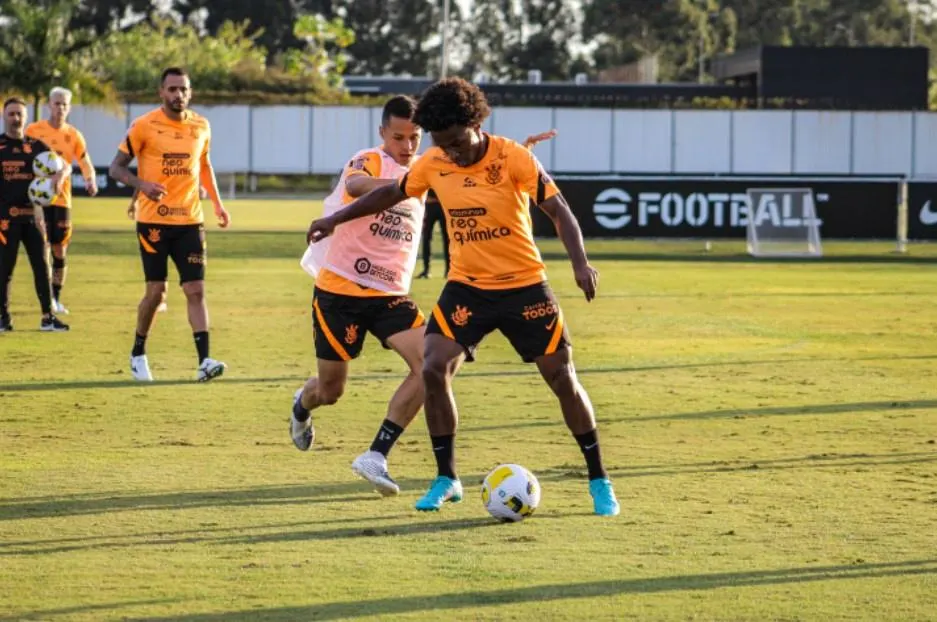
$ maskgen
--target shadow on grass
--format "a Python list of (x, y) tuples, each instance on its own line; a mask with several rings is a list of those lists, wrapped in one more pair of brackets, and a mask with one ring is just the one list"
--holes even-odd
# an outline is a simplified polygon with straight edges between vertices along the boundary
[[(852, 363), (857, 362), (935, 360), (937, 355), (916, 355), (912, 356), (895, 356), (840, 358), (801, 358), (754, 360), (728, 360), (707, 362), (600, 367), (585, 367), (577, 369), (578, 375), (609, 374), (635, 372), (644, 372), (721, 367), (764, 365), (804, 364), (834, 362)], [(100, 380), (48, 381), (12, 384), (0, 384), (0, 392), (31, 392), (79, 389), (145, 389), (151, 387), (194, 385), (196, 381), (189, 379), (157, 380), (146, 384), (127, 379), (114, 380)], [(529, 376), (540, 377), (536, 367), (532, 365), (523, 369), (483, 371), (462, 371), (456, 379)], [(223, 384), (293, 383), (306, 381), (306, 375), (290, 376), (238, 378), (227, 377), (215, 382)], [(358, 382), (388, 380), (399, 381), (403, 375), (399, 373), (356, 374), (353, 379)]]
[[(707, 462), (625, 466), (609, 468), (608, 472), (614, 478), (631, 478), (709, 473), (726, 473), (825, 468), (842, 469), (860, 469), (865, 470), (874, 467), (937, 462), (937, 450), (932, 451), (879, 454), (825, 454), (788, 458), (756, 460), (711, 461)], [(586, 469), (577, 465), (561, 465), (538, 471), (537, 476), (540, 481), (586, 480)]]
[[(214, 508), (246, 507), (297, 504), (378, 502), (381, 498), (369, 488), (366, 482), (349, 479), (349, 481), (309, 485), (263, 486), (216, 490), (177, 491), (158, 493), (129, 494), (118, 492), (0, 499), (0, 521), (51, 517), (84, 515), (119, 512), (161, 510), (180, 510), (209, 507)], [(414, 479), (397, 480), (405, 490), (422, 490), (430, 479)]]
[[(27, 546), (13, 546), (13, 550), (0, 550), (0, 557), (30, 556), (91, 550), (136, 549), (143, 547), (172, 547), (195, 544), (246, 546), (268, 543), (296, 543), (363, 538), (376, 538), (402, 536), (416, 536), (498, 526), (498, 522), (489, 517), (448, 520), (419, 520), (411, 514), (407, 523), (385, 524), (386, 517), (352, 520), (319, 521), (323, 523), (343, 522), (344, 524), (368, 521), (362, 525), (319, 529), (309, 529), (316, 521), (296, 524), (296, 528), (265, 533), (243, 533), (268, 527), (252, 527), (225, 529), (224, 532), (237, 531), (243, 532), (229, 535), (224, 535), (207, 530), (203, 533), (190, 531), (178, 532), (179, 536), (173, 537), (173, 531), (155, 535), (137, 534), (108, 538), (89, 538), (87, 542), (82, 542), (80, 538), (73, 538), (78, 542), (48, 546), (51, 541), (33, 543)], [(548, 515), (538, 520), (562, 518), (562, 515)]]
[(647, 594), (795, 584), (825, 581), (847, 581), (859, 579), (937, 575), (937, 558), (887, 563), (825, 566), (640, 578), (614, 579), (602, 581), (554, 584), (481, 591), (461, 591), (448, 593), (342, 601), (305, 606), (280, 607), (161, 617), (133, 618), (129, 619), (174, 622), (199, 622), (263, 620), (330, 620), (376, 616), (391, 616), (422, 612), (435, 612), (438, 619), (447, 619), (443, 611), (572, 599), (592, 599), (632, 594)]
[[(863, 402), (793, 405), (701, 411), (698, 412), (620, 416), (610, 417), (607, 412), (598, 411), (597, 416), (600, 427), (604, 424), (617, 423), (639, 424), (644, 422), (661, 421), (700, 420), (730, 418), (741, 419), (774, 416), (807, 416), (870, 412), (879, 412), (893, 410), (926, 410), (937, 409), (937, 400), (933, 399), (923, 400), (889, 400), (873, 402)], [(515, 429), (564, 426), (558, 408), (556, 419), (490, 425), (474, 426), (466, 424), (460, 428), (466, 433)]]
[[(155, 540), (159, 538), (172, 538), (178, 541), (186, 536), (205, 536), (209, 534), (223, 534), (234, 533), (238, 534), (254, 530), (264, 530), (294, 528), (298, 529), (316, 525), (345, 524), (363, 522), (372, 522), (376, 519), (372, 516), (358, 518), (348, 517), (255, 525), (244, 525), (221, 527), (206, 525), (197, 529), (165, 530), (99, 535), (76, 536), (35, 540), (11, 540), (0, 542), (0, 555), (4, 554), (4, 549), (26, 549), (32, 547), (59, 545), (82, 545), (76, 548), (92, 548), (95, 543), (99, 542), (117, 546), (124, 546), (123, 541), (136, 540)], [(381, 520), (406, 519), (409, 515), (401, 515), (380, 516)], [(15, 551), (16, 555), (23, 551)]]
[(133, 607), (168, 604), (179, 601), (173, 599), (156, 599), (100, 604), (74, 606), (20, 613), (10, 616), (0, 615), (0, 622), (25, 622), (33, 620), (47, 620), (53, 616), (66, 616), (76, 614), (88, 614), (94, 612), (104, 612)]

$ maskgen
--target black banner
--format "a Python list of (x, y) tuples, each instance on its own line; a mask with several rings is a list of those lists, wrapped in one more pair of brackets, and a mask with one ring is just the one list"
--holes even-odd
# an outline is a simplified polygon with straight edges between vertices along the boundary
[(932, 240), (937, 239), (937, 182), (909, 182), (907, 198), (908, 220), (908, 240)]
[[(117, 182), (108, 176), (108, 167), (96, 167), (95, 170), (98, 189), (98, 196), (123, 197), (130, 197), (133, 193), (133, 189)], [(75, 166), (72, 179), (73, 194), (77, 196), (86, 196), (84, 180), (79, 169)], [(129, 169), (135, 174), (137, 170), (133, 167)]]
[[(634, 179), (569, 179), (557, 178), (557, 182), (578, 220), (585, 237), (597, 238), (664, 237), (700, 238), (745, 238), (750, 206), (746, 189), (812, 188), (821, 237), (829, 239), (894, 239), (897, 234), (898, 181), (805, 180), (787, 179)], [(804, 226), (798, 214), (790, 213), (790, 201), (769, 192), (761, 197), (756, 213), (760, 223), (768, 222), (777, 226)], [(533, 211), (535, 236), (555, 238), (556, 232), (552, 222), (539, 209)], [(934, 204), (937, 219), (937, 195)]]

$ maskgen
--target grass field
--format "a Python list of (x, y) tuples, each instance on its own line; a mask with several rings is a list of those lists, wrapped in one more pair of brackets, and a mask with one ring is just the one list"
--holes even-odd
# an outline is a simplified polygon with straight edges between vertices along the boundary
[[(563, 425), (554, 400), (532, 368), (519, 362), (502, 336), (492, 336), (455, 384), (463, 421), (457, 447), (467, 500), (436, 515), (418, 515), (411, 506), (435, 472), (424, 424), (418, 420), (390, 455), (392, 472), (405, 488), (400, 498), (382, 499), (350, 474), (349, 463), (371, 440), (404, 365), (369, 339), (343, 401), (316, 414), (317, 444), (312, 453), (296, 452), (287, 436), (290, 396), (314, 365), (308, 307), (312, 284), (298, 266), (305, 226), (316, 206), (295, 202), (232, 202), (233, 230), (209, 230), (209, 291), (213, 354), (230, 365), (225, 378), (204, 386), (193, 382), (196, 360), (180, 291), (171, 286), (168, 313), (159, 316), (148, 347), (156, 384), (133, 384), (126, 369), (137, 301), (143, 289), (136, 245), (120, 201), (80, 202), (64, 302), (72, 309), (70, 334), (42, 334), (27, 261), (21, 256), (13, 291), (14, 334), (0, 335), (0, 620), (168, 620), (186, 622), (233, 620), (933, 620), (937, 619), (937, 344), (937, 248), (916, 245), (904, 258), (891, 254), (891, 244), (827, 244), (828, 260), (795, 262), (749, 261), (740, 243), (717, 243), (710, 254), (698, 243), (605, 242), (588, 244), (601, 277), (599, 298), (588, 306), (578, 294), (557, 242), (544, 242), (550, 274), (569, 321), (582, 380), (596, 406), (603, 448), (624, 511), (616, 520), (592, 517), (581, 455)], [(494, 523), (483, 511), (477, 485), (491, 467), (513, 460), (536, 472), (544, 488), (542, 505), (533, 519), (513, 526)], [(414, 296), (429, 310), (442, 280), (417, 281)]]

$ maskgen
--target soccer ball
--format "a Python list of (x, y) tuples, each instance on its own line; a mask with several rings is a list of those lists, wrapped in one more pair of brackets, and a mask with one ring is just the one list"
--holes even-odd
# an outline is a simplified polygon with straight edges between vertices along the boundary
[(505, 522), (518, 522), (531, 515), (539, 505), (541, 494), (539, 482), (533, 474), (525, 468), (516, 464), (502, 464), (490, 472), (484, 480), (481, 493), (483, 503), (487, 511), (495, 518)]
[(56, 174), (65, 168), (65, 163), (63, 159), (54, 152), (50, 151), (46, 151), (37, 155), (33, 160), (33, 171), (36, 176), (41, 177), (50, 177)]
[(29, 200), (35, 205), (42, 207), (48, 207), (56, 195), (55, 186), (52, 179), (47, 177), (36, 177), (30, 184), (27, 192)]

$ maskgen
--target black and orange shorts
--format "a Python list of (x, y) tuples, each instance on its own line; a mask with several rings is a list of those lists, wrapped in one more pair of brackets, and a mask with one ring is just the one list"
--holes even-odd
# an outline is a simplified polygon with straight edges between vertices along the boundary
[(204, 227), (200, 224), (182, 225), (172, 225), (137, 223), (137, 234), (143, 267), (145, 281), (166, 281), (168, 277), (168, 258), (172, 259), (179, 273), (180, 283), (204, 280), (207, 259)]
[(451, 281), (444, 286), (427, 327), (427, 334), (441, 334), (458, 343), (466, 350), (468, 362), (474, 360), (475, 350), (484, 337), (495, 330), (499, 330), (510, 342), (524, 362), (534, 362), (538, 358), (568, 347), (571, 343), (561, 310), (556, 298), (547, 282), (511, 289), (486, 290)]
[(370, 332), (379, 340), (384, 348), (389, 348), (387, 340), (395, 334), (423, 326), (426, 319), (410, 296), (387, 296), (361, 297), (337, 294), (316, 287), (313, 298), (313, 322), (316, 356), (320, 359), (335, 361), (347, 361), (358, 357), (362, 350), (366, 334)]
[(72, 232), (71, 209), (61, 206), (47, 206), (43, 208), (46, 231), (48, 242), (54, 245), (63, 245), (67, 246), (71, 238)]

